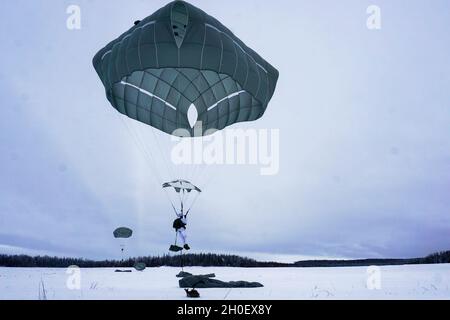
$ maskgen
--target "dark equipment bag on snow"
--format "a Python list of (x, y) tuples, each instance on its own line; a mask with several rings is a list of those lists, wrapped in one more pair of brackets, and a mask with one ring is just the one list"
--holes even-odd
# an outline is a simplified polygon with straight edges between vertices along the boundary
[(194, 289), (191, 290), (185, 289), (186, 294), (188, 298), (200, 298), (200, 295), (198, 291)]

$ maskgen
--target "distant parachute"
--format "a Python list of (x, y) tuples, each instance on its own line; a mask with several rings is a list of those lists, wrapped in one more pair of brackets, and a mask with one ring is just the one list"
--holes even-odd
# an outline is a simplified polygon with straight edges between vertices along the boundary
[(220, 130), (235, 123), (259, 119), (265, 112), (269, 102), (274, 93), (279, 74), (277, 70), (254, 51), (248, 47), (227, 28), (217, 20), (189, 3), (175, 0), (141, 21), (136, 21), (134, 26), (100, 50), (93, 59), (93, 64), (106, 90), (106, 95), (112, 106), (124, 115), (156, 128), (168, 134), (179, 135), (175, 130), (183, 129), (192, 136), (207, 135), (207, 130)]
[(132, 236), (133, 232), (130, 228), (122, 227), (121, 227), (114, 230), (113, 234), (115, 238), (125, 238), (123, 239), (129, 238)]
[(135, 262), (134, 268), (138, 271), (144, 271), (146, 268), (147, 267), (145, 263), (141, 262), (137, 262), (136, 264)]
[(133, 232), (130, 228), (124, 227), (120, 227), (116, 229), (115, 229), (113, 233), (114, 238), (120, 240), (120, 245), (122, 258), (122, 262), (124, 259), (124, 253), (126, 246), (127, 239), (128, 239), (132, 236)]

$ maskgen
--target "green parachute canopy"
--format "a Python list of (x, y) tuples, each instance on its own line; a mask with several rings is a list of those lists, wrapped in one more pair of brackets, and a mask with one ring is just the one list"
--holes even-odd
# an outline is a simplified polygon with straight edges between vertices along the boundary
[(146, 268), (147, 267), (145, 263), (141, 262), (137, 262), (136, 264), (135, 262), (134, 268), (138, 271), (144, 271)]
[(202, 192), (201, 190), (190, 182), (185, 180), (174, 180), (176, 181), (168, 182), (163, 184), (163, 188), (172, 188), (178, 193), (183, 192), (187, 192), (189, 193), (193, 191), (196, 191), (200, 193)]
[[(174, 1), (142, 20), (98, 52), (93, 59), (93, 64), (105, 88), (107, 98), (115, 109), (125, 115), (169, 134), (181, 136), (188, 134), (192, 136), (206, 135), (215, 130), (220, 130), (235, 123), (259, 119), (264, 113), (274, 93), (279, 74), (277, 70), (254, 51), (248, 47), (228, 29), (214, 18), (189, 3), (182, 1)], [(184, 129), (184, 133), (173, 132), (178, 129)], [(271, 27), (262, 23), (261, 27)]]
[(113, 234), (115, 238), (129, 238), (132, 236), (133, 232), (130, 228), (122, 227), (121, 227), (114, 230)]
[[(164, 183), (162, 186), (163, 189), (172, 189), (177, 196), (174, 198), (169, 197), (173, 208), (178, 215), (177, 209), (178, 205), (175, 203), (179, 202), (179, 207), (182, 212), (186, 209), (187, 215), (190, 211), (190, 210), (195, 203), (202, 190), (190, 182), (186, 180), (176, 180), (170, 182)], [(194, 198), (190, 198), (190, 194), (195, 193)]]

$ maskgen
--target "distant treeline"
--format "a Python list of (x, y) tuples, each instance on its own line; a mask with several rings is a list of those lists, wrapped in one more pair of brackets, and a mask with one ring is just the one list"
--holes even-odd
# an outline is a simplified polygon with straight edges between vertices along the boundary
[(446, 263), (450, 263), (450, 251), (444, 251), (440, 252), (434, 253), (425, 257), (418, 258), (402, 259), (368, 259), (346, 260), (319, 260), (299, 261), (293, 264), (297, 267), (341, 267), (364, 266), (370, 266), (374, 265), (378, 266), (389, 265), (395, 265), (418, 264), (431, 264)]
[(450, 251), (438, 252), (422, 258), (402, 259), (372, 259), (350, 260), (319, 260), (301, 261), (293, 263), (263, 262), (248, 258), (234, 255), (202, 254), (195, 254), (177, 255), (173, 256), (167, 255), (155, 257), (140, 257), (129, 259), (123, 261), (111, 260), (96, 261), (83, 259), (58, 257), (40, 256), (33, 257), (25, 255), (0, 255), (0, 266), (5, 267), (26, 267), (65, 268), (74, 265), (84, 268), (120, 268), (133, 267), (136, 262), (142, 262), (146, 263), (147, 267), (160, 267), (164, 266), (177, 267), (183, 266), (220, 267), (242, 267), (246, 268), (261, 267), (331, 267), (385, 265), (423, 264), (450, 263)]
[(97, 268), (118, 267), (122, 268), (133, 267), (136, 262), (144, 262), (149, 267), (158, 267), (167, 266), (171, 267), (190, 266), (196, 266), (207, 267), (211, 266), (230, 267), (283, 267), (292, 265), (273, 262), (261, 262), (248, 258), (232, 255), (204, 254), (186, 254), (182, 255), (166, 255), (154, 257), (139, 257), (127, 259), (123, 261), (113, 260), (107, 260), (99, 261), (83, 259), (62, 257), (39, 256), (33, 257), (25, 255), (0, 255), (0, 266), (7, 267), (37, 267), (60, 268), (65, 268), (74, 265), (87, 268)]

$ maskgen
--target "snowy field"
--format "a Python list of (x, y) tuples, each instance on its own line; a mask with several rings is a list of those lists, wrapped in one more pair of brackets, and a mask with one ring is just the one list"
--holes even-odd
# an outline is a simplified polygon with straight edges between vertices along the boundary
[[(370, 273), (366, 267), (342, 268), (260, 268), (254, 269), (232, 268), (187, 268), (186, 271), (196, 274), (216, 273), (218, 279), (226, 281), (241, 280), (261, 282), (266, 287), (254, 289), (199, 289), (203, 299), (256, 300), (277, 299), (450, 299), (450, 264), (438, 265), (388, 266), (379, 268), (380, 273)], [(50, 300), (81, 299), (185, 299), (185, 292), (178, 287), (178, 279), (174, 277), (180, 270), (177, 268), (150, 268), (143, 272), (115, 273), (113, 269), (80, 269), (80, 289), (70, 290), (67, 285), (68, 280), (74, 280), (64, 269), (0, 268), (0, 299), (46, 299)], [(69, 281), (70, 287), (78, 282)], [(376, 288), (371, 290), (367, 287)]]

